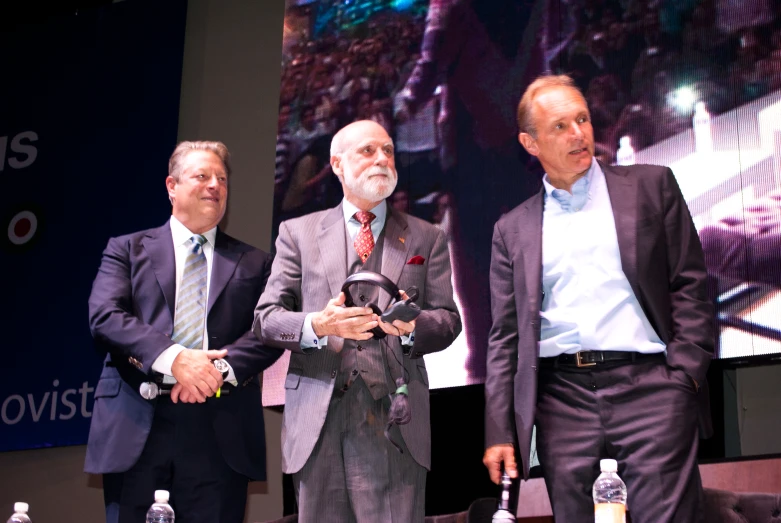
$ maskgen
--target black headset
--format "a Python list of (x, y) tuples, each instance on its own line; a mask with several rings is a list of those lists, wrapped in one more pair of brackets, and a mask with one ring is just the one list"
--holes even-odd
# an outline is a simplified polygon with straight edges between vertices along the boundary
[[(350, 307), (356, 306), (349, 287), (359, 283), (370, 284), (381, 288), (391, 296), (392, 304), (387, 311), (383, 312), (375, 302), (364, 305), (371, 308), (374, 313), (381, 317), (384, 322), (391, 322), (396, 319), (400, 319), (404, 321), (410, 321), (418, 316), (421, 310), (418, 305), (414, 303), (418, 296), (418, 288), (413, 286), (407, 291), (408, 299), (404, 300), (399, 289), (395, 283), (383, 275), (378, 273), (367, 271), (359, 271), (347, 278), (344, 282), (341, 290), (345, 295), (345, 306)], [(386, 333), (378, 326), (371, 330), (374, 339), (382, 339), (386, 337)]]

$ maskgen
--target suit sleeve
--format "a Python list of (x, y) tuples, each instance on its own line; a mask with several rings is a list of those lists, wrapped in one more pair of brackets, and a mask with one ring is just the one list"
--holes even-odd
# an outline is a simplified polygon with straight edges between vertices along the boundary
[(90, 331), (99, 346), (108, 346), (108, 352), (127, 358), (133, 358), (142, 364), (142, 372), (149, 373), (154, 362), (162, 352), (173, 344), (170, 337), (141, 320), (133, 314), (133, 306), (131, 276), (131, 265), (128, 240), (112, 238), (103, 253), (101, 262), (88, 302)]
[(713, 355), (714, 345), (714, 316), (712, 304), (707, 297), (706, 279), (707, 275), (702, 247), (687, 206), (676, 180), (671, 170), (667, 168), (664, 173), (662, 188), (664, 203), (664, 222), (667, 245), (670, 302), (673, 332), (667, 347), (667, 360), (670, 365), (683, 370), (700, 384), (704, 382), (707, 370)]
[(266, 288), (261, 296), (255, 309), (253, 328), (254, 334), (268, 346), (303, 353), (300, 340), (306, 314), (301, 312), (302, 302), (301, 280), (302, 276), (301, 263), (301, 253), (286, 223), (282, 222), (276, 242), (276, 253)]
[(425, 300), (421, 305), (422, 311), (416, 321), (414, 347), (411, 354), (412, 359), (419, 358), (426, 354), (440, 351), (450, 346), (461, 331), (462, 326), (460, 317), (453, 298), (450, 257), (447, 240), (444, 233), (438, 229), (427, 267), (426, 281), (427, 285)]
[[(232, 367), (238, 383), (240, 384), (268, 368), (282, 355), (283, 351), (280, 349), (264, 345), (251, 329), (250, 329), (232, 343), (221, 347), (228, 350), (226, 360)], [(254, 297), (259, 298), (266, 286), (268, 281), (273, 260), (272, 256), (266, 256), (263, 263), (259, 268), (261, 275), (261, 283)], [(250, 314), (250, 310), (243, 310), (239, 314)]]
[(487, 354), (485, 394), (485, 415), (486, 447), (498, 444), (514, 443), (516, 441), (514, 415), (514, 377), (517, 368), (519, 339), (513, 279), (513, 268), (499, 224), (494, 227), (490, 273), (492, 325), (489, 335)]

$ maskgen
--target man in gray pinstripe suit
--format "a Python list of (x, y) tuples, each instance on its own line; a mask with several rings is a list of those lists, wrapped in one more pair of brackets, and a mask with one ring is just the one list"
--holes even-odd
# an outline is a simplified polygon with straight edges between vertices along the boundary
[[(381, 126), (368, 120), (347, 125), (334, 136), (331, 148), (331, 166), (343, 186), (344, 198), (340, 206), (281, 223), (276, 245), (277, 254), (268, 283), (255, 311), (254, 333), (267, 345), (291, 350), (282, 431), (282, 470), (293, 475), (301, 522), (423, 522), (426, 471), (430, 466), (430, 434), (428, 378), (422, 355), (446, 349), (460, 332), (462, 324), (453, 299), (450, 261), (445, 235), (431, 224), (392, 209), (385, 201), (395, 187), (397, 178), (391, 138)], [(404, 290), (413, 285), (419, 289), (420, 316), (411, 322), (384, 323), (366, 305), (376, 303), (384, 310), (391, 298), (375, 287), (363, 284), (349, 288), (356, 306), (347, 308), (341, 288), (347, 276), (360, 270), (382, 273)], [(384, 436), (390, 400), (400, 376), (407, 380), (412, 417), (409, 423), (391, 428), (390, 438), (400, 446), (401, 452)], [(388, 335), (384, 340), (373, 339), (370, 330), (379, 325)]]

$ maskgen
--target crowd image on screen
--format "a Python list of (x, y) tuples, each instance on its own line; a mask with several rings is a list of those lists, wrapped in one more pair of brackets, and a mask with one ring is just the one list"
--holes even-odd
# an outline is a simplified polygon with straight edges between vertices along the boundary
[[(781, 27), (776, 0), (560, 0), (558, 31), (545, 52), (549, 71), (571, 75), (585, 94), (590, 107), (599, 159), (614, 164), (620, 136), (629, 136), (636, 151), (690, 128), (695, 100), (702, 100), (712, 116), (722, 113), (781, 88)], [(413, 8), (402, 10), (390, 8), (394, 2), (373, 2), (379, 5), (356, 24), (338, 23), (345, 2), (323, 0), (319, 4), (317, 17), (328, 21), (315, 37), (299, 34), (293, 45), (285, 45), (280, 95), (275, 185), (275, 218), (279, 221), (336, 205), (342, 194), (329, 166), (329, 144), (335, 130), (355, 120), (372, 119), (387, 129), (396, 145), (400, 193), (392, 199), (402, 208), (431, 221), (442, 220), (441, 202), (448, 202), (448, 170), (457, 159), (448, 146), (451, 126), (447, 112), (447, 93), (444, 80), (430, 101), (411, 115), (400, 102), (406, 82), (420, 56), (427, 2), (408, 2)], [(448, 0), (430, 0), (439, 12), (446, 12)]]
[[(397, 98), (418, 58), (425, 21), (425, 16), (387, 9), (348, 29), (333, 29), (314, 39), (302, 39), (286, 49), (282, 72), (276, 156), (275, 187), (275, 215), (277, 222), (337, 204), (341, 197), (341, 189), (329, 166), (330, 141), (336, 130), (353, 121), (366, 119), (375, 121), (384, 127), (394, 139), (399, 176), (398, 193), (393, 196), (394, 207), (419, 214), (422, 208), (430, 220), (436, 215), (436, 199), (443, 188), (440, 182), (440, 143), (438, 125), (440, 105), (436, 99), (414, 115), (401, 115)], [(426, 182), (410, 182), (411, 175)], [(414, 203), (428, 195), (427, 203)]]

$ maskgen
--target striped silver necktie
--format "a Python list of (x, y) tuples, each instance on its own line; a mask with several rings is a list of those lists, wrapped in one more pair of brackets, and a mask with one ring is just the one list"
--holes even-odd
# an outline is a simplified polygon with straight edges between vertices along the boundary
[(190, 240), (188, 250), (176, 305), (174, 330), (172, 340), (186, 348), (199, 349), (203, 348), (203, 340), (207, 290), (207, 262), (202, 246), (207, 239), (201, 235), (194, 235)]

